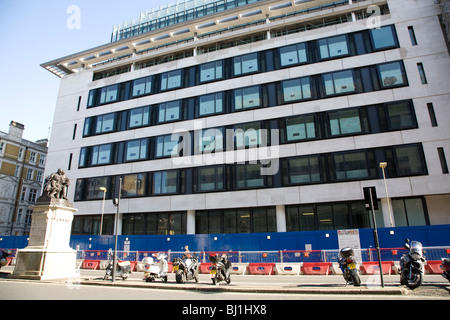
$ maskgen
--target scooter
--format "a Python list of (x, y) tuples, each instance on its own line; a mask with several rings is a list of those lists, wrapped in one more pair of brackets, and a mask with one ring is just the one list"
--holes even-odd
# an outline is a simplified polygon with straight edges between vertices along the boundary
[[(131, 272), (131, 263), (128, 261), (123, 261), (118, 258), (117, 259), (116, 273), (115, 275), (120, 277), (124, 280), (126, 280)], [(103, 280), (107, 280), (109, 278), (107, 277), (112, 277), (113, 267), (113, 262), (112, 251), (109, 251), (108, 255), (109, 257), (109, 261)]]
[(177, 283), (184, 283), (185, 281), (194, 280), (198, 283), (199, 279), (198, 270), (198, 261), (195, 252), (192, 256), (192, 258), (186, 255), (181, 258), (174, 258), (172, 262), (173, 264), (173, 270), (175, 273), (175, 278)]
[(8, 261), (7, 257), (11, 256), (14, 253), (10, 250), (4, 249), (3, 248), (2, 253), (0, 256), (0, 268), (6, 266), (8, 263)]
[(421, 285), (423, 281), (425, 259), (423, 255), (423, 247), (421, 243), (417, 241), (411, 241), (411, 244), (409, 239), (406, 238), (404, 248), (410, 251), (403, 255), (400, 260), (400, 267), (399, 271), (400, 277), (400, 283), (406, 286), (411, 289), (415, 289)]
[(219, 254), (214, 254), (209, 256), (209, 261), (212, 263), (210, 273), (211, 278), (213, 285), (218, 284), (222, 281), (225, 281), (228, 285), (231, 281), (231, 261), (228, 260), (228, 256), (225, 254), (221, 255)]
[(153, 254), (153, 255), (159, 262), (154, 261), (153, 257), (147, 257), (142, 260), (146, 264), (144, 268), (145, 268), (144, 279), (148, 282), (152, 282), (159, 278), (164, 282), (167, 282), (168, 278), (167, 274), (168, 270), (168, 263), (166, 259), (167, 256), (163, 253)]
[(339, 254), (340, 258), (338, 262), (343, 274), (344, 279), (346, 280), (348, 284), (356, 286), (360, 286), (361, 282), (358, 272), (356, 261), (354, 257), (354, 252), (352, 248), (348, 247), (341, 249)]
[(443, 272), (442, 276), (450, 282), (450, 259), (442, 258), (442, 265), (440, 267), (443, 271)]

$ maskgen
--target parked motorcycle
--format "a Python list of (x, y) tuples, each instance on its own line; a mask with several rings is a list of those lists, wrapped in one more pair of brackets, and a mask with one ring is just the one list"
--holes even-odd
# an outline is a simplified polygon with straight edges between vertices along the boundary
[(349, 247), (346, 247), (341, 249), (339, 254), (340, 258), (338, 262), (343, 274), (344, 279), (346, 280), (348, 284), (356, 286), (360, 286), (361, 282), (358, 272), (357, 265), (356, 261), (354, 257), (354, 253), (353, 249)]
[(191, 256), (186, 254), (181, 258), (174, 258), (172, 262), (173, 264), (173, 270), (175, 273), (176, 283), (184, 283), (185, 281), (194, 280), (197, 282), (199, 281), (198, 268), (199, 268), (198, 264), (198, 260), (195, 253)]
[(168, 278), (167, 274), (168, 270), (168, 263), (166, 259), (167, 255), (161, 252), (153, 256), (159, 261), (157, 262), (151, 257), (147, 257), (142, 260), (146, 264), (145, 267), (144, 277), (147, 282), (152, 282), (160, 278), (163, 282), (167, 282)]
[(13, 253), (12, 251), (7, 249), (3, 249), (2, 252), (2, 254), (0, 256), (0, 268), (6, 266), (8, 263), (7, 257), (11, 256)]
[(225, 254), (221, 255), (219, 254), (213, 254), (209, 256), (209, 261), (212, 263), (210, 273), (211, 278), (213, 285), (220, 283), (221, 281), (225, 281), (228, 285), (231, 281), (231, 261), (228, 260), (228, 256)]
[(442, 258), (442, 265), (439, 267), (445, 272), (441, 275), (450, 282), (450, 259)]
[(421, 285), (423, 281), (425, 259), (423, 255), (423, 247), (421, 243), (417, 241), (411, 241), (406, 238), (404, 248), (410, 251), (403, 255), (400, 260), (400, 267), (399, 271), (400, 277), (400, 283), (406, 286), (411, 289), (415, 289)]
[[(115, 272), (116, 277), (120, 277), (124, 280), (126, 280), (131, 272), (131, 263), (128, 261), (123, 261), (118, 258), (117, 259), (116, 274)], [(112, 277), (113, 267), (113, 255), (111, 250), (108, 254), (109, 262), (104, 275), (103, 280), (107, 280), (110, 277)]]

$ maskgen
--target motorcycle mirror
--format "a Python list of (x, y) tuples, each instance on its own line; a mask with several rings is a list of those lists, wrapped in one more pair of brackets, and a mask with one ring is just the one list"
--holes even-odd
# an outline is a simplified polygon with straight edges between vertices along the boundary
[(409, 238), (406, 238), (405, 241), (405, 243), (409, 243), (410, 242)]

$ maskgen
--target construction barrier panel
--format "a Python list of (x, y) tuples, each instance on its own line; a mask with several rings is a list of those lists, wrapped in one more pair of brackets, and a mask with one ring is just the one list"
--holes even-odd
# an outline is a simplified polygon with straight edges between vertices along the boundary
[(443, 272), (443, 270), (439, 267), (442, 265), (442, 261), (430, 260), (432, 261), (427, 261), (425, 265), (425, 270), (429, 272), (429, 274), (442, 274)]
[(84, 260), (82, 264), (82, 269), (90, 269), (95, 270), (99, 267), (100, 261), (101, 260)]
[(278, 275), (299, 275), (301, 271), (301, 269), (302, 263), (276, 263), (275, 267), (277, 276)]
[(211, 267), (211, 263), (201, 263), (199, 269), (199, 273), (202, 274), (209, 274), (210, 272)]
[(231, 272), (232, 274), (236, 274), (243, 275), (247, 273), (247, 270), (249, 263), (232, 263), (232, 268)]
[(304, 262), (302, 267), (302, 271), (304, 275), (327, 275), (331, 274), (331, 269), (332, 263), (330, 262), (314, 262), (308, 263)]
[[(372, 275), (378, 273), (379, 273), (379, 262), (363, 262), (360, 268), (362, 273), (366, 275)], [(394, 265), (393, 261), (383, 261), (381, 262), (382, 270), (383, 274), (390, 275), (391, 275), (392, 271), (392, 268)]]
[(249, 274), (254, 275), (269, 275), (274, 274), (275, 263), (249, 263), (248, 268)]

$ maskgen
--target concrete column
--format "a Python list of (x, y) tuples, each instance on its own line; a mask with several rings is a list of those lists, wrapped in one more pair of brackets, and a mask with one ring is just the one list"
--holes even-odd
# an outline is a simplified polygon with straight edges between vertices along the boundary
[(188, 210), (187, 213), (187, 234), (195, 234), (195, 210)]
[(276, 208), (276, 214), (277, 228), (277, 232), (285, 232), (287, 231), (286, 224), (286, 219), (285, 206), (283, 205), (277, 205)]

